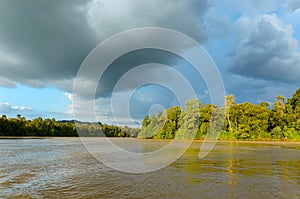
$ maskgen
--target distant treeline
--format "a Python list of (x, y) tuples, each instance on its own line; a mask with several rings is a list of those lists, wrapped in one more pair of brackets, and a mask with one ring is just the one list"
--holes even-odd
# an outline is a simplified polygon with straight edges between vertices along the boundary
[(54, 119), (47, 119), (37, 118), (32, 120), (28, 120), (20, 115), (15, 118), (7, 118), (4, 114), (0, 119), (0, 136), (47, 136), (70, 137), (77, 137), (79, 132), (81, 136), (96, 136), (119, 137), (136, 137), (138, 133), (139, 129), (138, 128), (120, 127), (105, 124), (97, 123), (87, 123), (75, 121), (57, 121), (53, 118)]
[(209, 104), (204, 105), (196, 99), (189, 100), (186, 104), (185, 110), (178, 106), (167, 109), (162, 113), (155, 115), (145, 117), (142, 123), (142, 128), (137, 137), (141, 138), (168, 139), (204, 139), (209, 131), (217, 131), (221, 132), (220, 139), (233, 140), (300, 140), (300, 89), (298, 89), (287, 101), (284, 96), (277, 96), (272, 108), (269, 108), (269, 104), (265, 102), (256, 105), (246, 102), (237, 104), (233, 95), (229, 95), (225, 97), (224, 107), (218, 107), (217, 105)]

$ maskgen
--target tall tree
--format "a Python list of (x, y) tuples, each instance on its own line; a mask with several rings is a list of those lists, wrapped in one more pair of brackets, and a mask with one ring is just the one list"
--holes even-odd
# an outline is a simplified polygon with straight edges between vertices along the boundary
[(232, 105), (233, 107), (235, 103), (235, 99), (234, 95), (230, 94), (231, 95), (225, 96), (225, 113), (228, 124), (228, 128), (229, 132), (232, 132), (232, 125), (230, 117), (231, 117), (231, 111)]
[(163, 135), (162, 138), (171, 139), (173, 139), (174, 138), (177, 131), (180, 126), (181, 120), (181, 107), (177, 106), (175, 106), (166, 110), (165, 115), (166, 113), (166, 117), (164, 125), (162, 131)]
[(282, 130), (287, 124), (286, 110), (285, 101), (285, 97), (280, 95), (278, 96), (276, 96), (276, 100), (273, 106), (273, 107), (270, 120), (270, 124), (271, 128), (280, 127)]
[(276, 139), (280, 139), (280, 138), (284, 137), (282, 130), (285, 128), (287, 128), (288, 123), (287, 110), (285, 103), (285, 97), (280, 95), (278, 96), (276, 96), (276, 100), (273, 106), (269, 123), (271, 132), (272, 132), (272, 137)]
[(186, 102), (186, 107), (182, 114), (182, 122), (181, 126), (178, 131), (175, 137), (179, 139), (195, 139), (197, 134), (199, 130), (200, 124), (200, 108), (203, 104), (197, 99), (191, 99)]

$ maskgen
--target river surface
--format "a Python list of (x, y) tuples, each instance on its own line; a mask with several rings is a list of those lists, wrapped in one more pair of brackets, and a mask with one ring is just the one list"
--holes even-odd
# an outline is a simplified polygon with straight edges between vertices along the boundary
[[(142, 174), (133, 174), (117, 171), (106, 166), (91, 156), (84, 147), (79, 138), (53, 138), (51, 139), (0, 139), (0, 198), (70, 198), (74, 199), (81, 198), (87, 199), (92, 198), (195, 198), (282, 198), (300, 198), (300, 145), (294, 144), (278, 144), (218, 143), (205, 159), (198, 159), (199, 148), (202, 143), (194, 142), (183, 156), (165, 168), (153, 172)], [(139, 147), (152, 148), (161, 145), (162, 141), (127, 139), (119, 139), (123, 144), (134, 147), (137, 142)]]

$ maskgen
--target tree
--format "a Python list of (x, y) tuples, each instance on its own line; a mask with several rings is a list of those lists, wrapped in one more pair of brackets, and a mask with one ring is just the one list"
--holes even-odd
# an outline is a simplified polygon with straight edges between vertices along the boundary
[(282, 129), (287, 126), (287, 117), (286, 113), (287, 113), (286, 107), (284, 103), (285, 103), (285, 97), (280, 95), (276, 97), (276, 100), (273, 106), (273, 107), (270, 119), (270, 128), (272, 129), (276, 127), (280, 127)]
[(300, 88), (298, 89), (297, 89), (295, 93), (294, 93), (292, 97), (287, 100), (287, 104), (289, 104), (292, 108), (293, 110), (298, 112), (299, 114), (300, 112)]
[(160, 132), (159, 135), (160, 138), (168, 139), (172, 139), (174, 138), (177, 131), (180, 126), (181, 120), (181, 107), (177, 106), (175, 106), (170, 108), (165, 111), (165, 119), (163, 127)]
[[(138, 138), (152, 138), (156, 135), (157, 135), (159, 131), (163, 126), (162, 118), (162, 114), (160, 112), (157, 117), (154, 115), (150, 116), (149, 121), (150, 121), (148, 125), (143, 125), (141, 131), (138, 135)], [(143, 120), (147, 121), (147, 118)]]
[(183, 111), (182, 116), (182, 121), (181, 126), (178, 131), (175, 137), (175, 138), (180, 139), (195, 139), (197, 134), (199, 130), (200, 124), (200, 108), (202, 105), (202, 103), (197, 99), (191, 99), (186, 102), (186, 109)]
[[(270, 111), (268, 108), (258, 105), (254, 105), (247, 102), (243, 102), (245, 103), (239, 104), (234, 106), (233, 113), (234, 114), (232, 120), (233, 118), (236, 122), (236, 130), (235, 137), (239, 139), (262, 139), (269, 136), (266, 135), (266, 134), (268, 130), (268, 123), (269, 119)], [(259, 138), (259, 134), (264, 135), (260, 137)]]
[(197, 136), (198, 139), (202, 139), (206, 136), (209, 135), (209, 137), (206, 137), (210, 139), (218, 137), (222, 130), (224, 126), (224, 109), (218, 109), (220, 108), (216, 105), (212, 104), (208, 104), (203, 107), (200, 108), (200, 128), (198, 133)]
[(145, 116), (142, 122), (142, 126), (145, 128), (149, 125), (151, 121), (149, 117), (150, 116)]
[(229, 133), (232, 133), (233, 129), (232, 128), (232, 123), (230, 117), (231, 119), (231, 110), (232, 108), (235, 104), (235, 99), (234, 95), (230, 94), (231, 95), (225, 96), (225, 115), (227, 120)]
[(266, 102), (262, 102), (259, 104), (261, 107), (265, 107), (266, 108), (270, 106), (270, 104)]
[(288, 99), (286, 105), (288, 117), (288, 126), (293, 126), (300, 118), (300, 87), (293, 95), (292, 97)]
[[(229, 95), (225, 97), (225, 104), (224, 108), (220, 109), (216, 105), (208, 104), (204, 106), (197, 100), (191, 100), (187, 101), (185, 110), (181, 111), (181, 122), (178, 123), (178, 119), (173, 114), (178, 116), (172, 108), (166, 110), (163, 115), (152, 117), (150, 119), (146, 117), (143, 122), (141, 134), (148, 132), (147, 137), (156, 138), (162, 138), (167, 139), (173, 137), (173, 132), (175, 132), (175, 138), (180, 139), (202, 139), (207, 135), (216, 132), (222, 127), (224, 131), (221, 138), (226, 139), (249, 139), (256, 140), (279, 139), (300, 139), (300, 110), (299, 106), (300, 92), (299, 88), (287, 102), (286, 101), (284, 96), (278, 95), (271, 111), (267, 102), (262, 102), (257, 105), (246, 102), (239, 104), (235, 103), (235, 99), (233, 95)], [(165, 122), (163, 128), (155, 126), (157, 124), (161, 124), (161, 120)], [(154, 136), (148, 133), (157, 131), (160, 129), (158, 134)]]

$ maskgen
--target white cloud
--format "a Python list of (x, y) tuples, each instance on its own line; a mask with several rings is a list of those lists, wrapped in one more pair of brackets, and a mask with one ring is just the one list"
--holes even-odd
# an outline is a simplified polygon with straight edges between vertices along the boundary
[[(73, 103), (68, 106), (68, 108), (65, 113), (66, 115), (70, 115), (75, 116), (74, 118), (75, 120), (96, 122), (101, 121), (102, 123), (113, 124), (118, 124), (126, 122), (124, 123), (130, 124), (131, 119), (127, 117), (118, 117), (118, 119), (115, 119), (113, 115), (112, 107), (111, 102), (111, 98), (100, 98), (93, 100), (87, 100), (89, 99), (79, 97), (75, 95), (73, 98), (74, 99)], [(121, 107), (126, 109), (128, 107)]]
[(32, 109), (33, 108), (29, 108), (22, 106), (18, 109), (20, 110), (23, 111), (31, 111)]
[(20, 113), (20, 114), (23, 113), (28, 113), (32, 111), (32, 108), (23, 106), (11, 105), (11, 104), (7, 102), (4, 102), (0, 103), (0, 112), (4, 113), (5, 114), (10, 114), (8, 115), (13, 116)]
[(68, 100), (72, 101), (73, 97), (73, 94), (69, 93), (65, 93), (65, 95), (68, 99)]
[(285, 24), (275, 15), (268, 15), (266, 14), (261, 16), (253, 18), (241, 18), (236, 24), (237, 42), (233, 49), (233, 53), (230, 57), (232, 61), (231, 72), (247, 77), (251, 77), (264, 79), (275, 80), (286, 82), (300, 82), (300, 53), (298, 50), (298, 41), (293, 36), (293, 27)]

